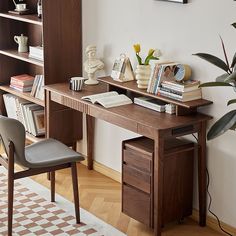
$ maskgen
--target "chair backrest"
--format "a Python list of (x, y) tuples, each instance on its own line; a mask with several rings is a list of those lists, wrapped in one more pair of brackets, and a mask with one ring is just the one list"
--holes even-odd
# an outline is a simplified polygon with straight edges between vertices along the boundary
[(27, 166), (27, 162), (25, 158), (25, 129), (23, 125), (20, 121), (3, 116), (0, 115), (0, 133), (5, 150), (8, 156), (9, 154), (9, 142), (12, 141), (14, 145), (14, 151), (15, 155), (14, 156), (14, 161), (19, 164), (23, 166)]

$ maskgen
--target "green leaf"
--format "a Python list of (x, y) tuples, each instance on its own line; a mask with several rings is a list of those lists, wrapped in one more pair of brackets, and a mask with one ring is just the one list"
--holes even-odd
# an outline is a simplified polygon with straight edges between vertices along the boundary
[(232, 110), (219, 119), (210, 129), (207, 135), (207, 139), (210, 140), (215, 138), (221, 135), (234, 126), (236, 122), (236, 110)]
[(236, 81), (236, 71), (233, 72), (233, 73), (228, 76), (225, 80), (226, 84), (228, 81), (228, 83), (234, 81)]
[(136, 55), (139, 65), (142, 65), (142, 59), (136, 52)]
[(231, 68), (233, 68), (235, 66), (236, 62), (236, 53), (235, 53), (232, 61)]
[(229, 69), (230, 69), (226, 64), (224, 61), (217, 57), (213, 55), (204, 53), (199, 53), (195, 54), (192, 54), (199, 57), (204, 60), (205, 60), (210, 63), (220, 68), (228, 73)]
[(229, 100), (227, 104), (228, 107), (230, 105), (236, 103), (236, 99), (231, 99), (233, 100)]
[(221, 42), (223, 50), (223, 51), (225, 58), (227, 66), (229, 69), (230, 70), (229, 66), (230, 68), (227, 55), (224, 42), (221, 36), (220, 37)]
[(225, 79), (230, 75), (226, 73), (224, 74), (223, 74), (219, 76), (214, 80), (217, 82), (224, 82), (225, 80)]
[(234, 87), (230, 84), (225, 82), (209, 82), (201, 84), (200, 83), (199, 87), (210, 87), (223, 86)]
[(236, 28), (236, 22), (231, 25), (235, 28)]

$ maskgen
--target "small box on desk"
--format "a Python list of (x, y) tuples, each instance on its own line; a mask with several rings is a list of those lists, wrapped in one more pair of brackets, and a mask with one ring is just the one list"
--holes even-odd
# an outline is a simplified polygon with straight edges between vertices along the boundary
[[(122, 149), (122, 212), (152, 228), (153, 228), (153, 196), (153, 192), (154, 144), (153, 140), (143, 137), (133, 139), (124, 141), (123, 140)], [(163, 192), (163, 216), (162, 223), (163, 225), (172, 221), (179, 221), (192, 214), (193, 184), (194, 149), (195, 148), (194, 143), (188, 141), (177, 139), (170, 139), (165, 141), (163, 166), (164, 168), (164, 179), (161, 191)]]

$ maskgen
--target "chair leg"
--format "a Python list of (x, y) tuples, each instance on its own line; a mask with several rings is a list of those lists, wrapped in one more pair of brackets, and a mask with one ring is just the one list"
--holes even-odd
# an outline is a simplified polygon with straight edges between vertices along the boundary
[(50, 172), (50, 176), (51, 188), (51, 202), (55, 202), (55, 171), (51, 171), (53, 172)]
[(13, 200), (14, 194), (14, 180), (15, 179), (12, 178), (8, 179), (8, 236), (12, 236), (12, 231), (13, 215), (13, 204), (14, 198)]
[(80, 222), (80, 215), (79, 196), (78, 183), (77, 170), (76, 163), (71, 163), (71, 167), (72, 181), (73, 187), (74, 201), (75, 211), (76, 219), (76, 223), (79, 224)]
[(50, 180), (50, 172), (48, 172), (47, 175), (47, 180), (51, 181)]

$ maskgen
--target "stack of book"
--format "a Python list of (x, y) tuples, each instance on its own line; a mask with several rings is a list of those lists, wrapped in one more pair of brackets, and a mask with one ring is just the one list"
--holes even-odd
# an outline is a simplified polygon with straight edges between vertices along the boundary
[(165, 112), (171, 114), (175, 114), (176, 112), (176, 105), (172, 104), (167, 104), (165, 107)]
[(155, 111), (161, 112), (165, 112), (165, 106), (167, 103), (160, 100), (154, 99), (156, 98), (144, 97), (135, 97), (134, 99), (134, 103), (141, 106), (151, 109)]
[(44, 114), (44, 108), (36, 104), (30, 102), (24, 99), (18, 97), (12, 94), (4, 94), (3, 97), (8, 117), (19, 120), (24, 126), (27, 132), (30, 133), (35, 136), (40, 136), (45, 135)]
[(39, 60), (43, 61), (44, 59), (43, 47), (39, 46), (29, 46), (29, 57), (34, 58), (38, 60)]
[(201, 89), (199, 87), (200, 82), (196, 80), (188, 80), (183, 83), (182, 82), (170, 81), (163, 81), (161, 84), (158, 94), (177, 100), (184, 102), (190, 101), (194, 100), (199, 99), (202, 97)]
[(44, 76), (42, 75), (36, 75), (34, 81), (33, 86), (31, 92), (31, 96), (32, 96), (41, 100), (44, 100)]
[(200, 99), (202, 96), (201, 89), (197, 86), (199, 86), (200, 82), (195, 80), (189, 80), (182, 82), (177, 82), (176, 79), (176, 68), (179, 69), (177, 68), (181, 65), (177, 63), (165, 63), (161, 64), (157, 64), (154, 69), (148, 85), (147, 92), (164, 96), (176, 100), (183, 102), (191, 101), (193, 100)]
[(27, 74), (24, 74), (20, 75), (12, 76), (10, 82), (10, 87), (20, 91), (23, 92), (29, 92), (33, 89), (32, 88), (34, 81), (34, 77), (31, 76)]

